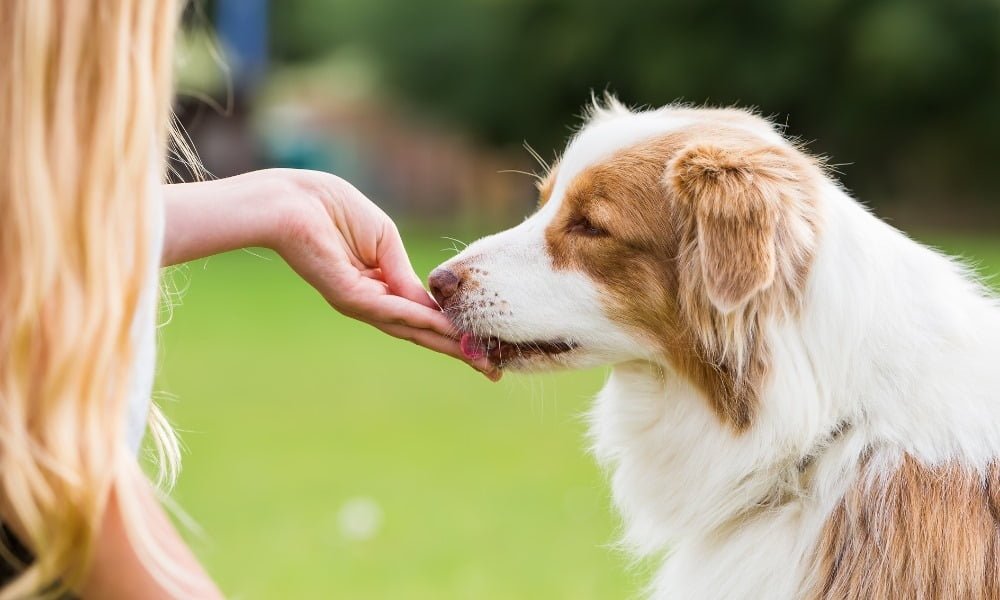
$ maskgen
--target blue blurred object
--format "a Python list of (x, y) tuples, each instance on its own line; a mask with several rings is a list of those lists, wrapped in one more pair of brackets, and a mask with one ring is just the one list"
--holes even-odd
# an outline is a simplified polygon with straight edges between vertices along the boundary
[(268, 0), (218, 0), (216, 11), (216, 19), (218, 36), (227, 52), (227, 56), (232, 72), (233, 82), (237, 90), (245, 91), (254, 88), (265, 74), (268, 63)]

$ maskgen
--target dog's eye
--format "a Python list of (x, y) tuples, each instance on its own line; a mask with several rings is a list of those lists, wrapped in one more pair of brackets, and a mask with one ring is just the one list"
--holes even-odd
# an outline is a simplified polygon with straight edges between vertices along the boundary
[(568, 233), (592, 237), (600, 237), (608, 235), (607, 231), (591, 223), (586, 217), (580, 216), (576, 220), (572, 221), (567, 229)]

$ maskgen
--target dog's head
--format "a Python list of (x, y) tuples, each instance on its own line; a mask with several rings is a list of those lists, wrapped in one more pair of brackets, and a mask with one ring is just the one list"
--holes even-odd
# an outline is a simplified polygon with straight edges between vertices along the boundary
[(750, 425), (768, 369), (769, 355), (764, 332), (770, 320), (792, 317), (800, 304), (819, 233), (817, 189), (824, 177), (817, 163), (783, 138), (769, 122), (742, 110), (675, 108), (633, 113), (613, 101), (609, 107), (597, 108), (540, 185), (540, 205), (536, 213), (516, 227), (475, 242), (430, 274), (431, 291), (463, 336), (463, 350), (471, 356), (484, 354), (501, 367), (526, 370), (592, 366), (638, 360), (653, 362), (688, 379), (704, 393), (722, 419), (740, 431)]

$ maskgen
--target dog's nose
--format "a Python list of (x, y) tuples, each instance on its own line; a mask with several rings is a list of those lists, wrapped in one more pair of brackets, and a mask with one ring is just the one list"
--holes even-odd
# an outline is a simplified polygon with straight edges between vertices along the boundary
[(429, 284), (431, 292), (438, 304), (444, 307), (449, 298), (455, 295), (461, 284), (461, 278), (451, 271), (444, 268), (437, 268), (429, 275)]

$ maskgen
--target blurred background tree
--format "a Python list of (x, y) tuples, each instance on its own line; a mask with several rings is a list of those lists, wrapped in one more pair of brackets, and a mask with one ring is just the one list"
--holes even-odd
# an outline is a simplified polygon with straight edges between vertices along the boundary
[[(844, 182), (864, 200), (905, 219), (907, 209), (935, 219), (964, 215), (1000, 212), (993, 164), (1000, 153), (1000, 2), (992, 0), (770, 0), (766, 2), (604, 0), (285, 0), (270, 3), (270, 47), (274, 69), (312, 63), (346, 51), (371, 70), (379, 98), (418, 117), (451, 127), (487, 147), (510, 149), (526, 141), (548, 158), (562, 148), (591, 92), (615, 92), (626, 104), (657, 106), (673, 102), (757, 107), (839, 165)], [(205, 3), (206, 15), (220, 15), (218, 0)]]
[(547, 156), (561, 148), (591, 90), (615, 92), (628, 104), (657, 106), (679, 100), (699, 104), (756, 106), (811, 143), (809, 147), (841, 164), (845, 182), (869, 202), (998, 204), (997, 184), (990, 174), (1000, 151), (1000, 4), (994, 0), (773, 0), (767, 2), (604, 0), (423, 0), (418, 2), (286, 0), (273, 5), (272, 39), (275, 61), (286, 62), (314, 59), (346, 43), (362, 49), (374, 62), (388, 91), (419, 110), (467, 129), (489, 144), (518, 145), (525, 139)]

